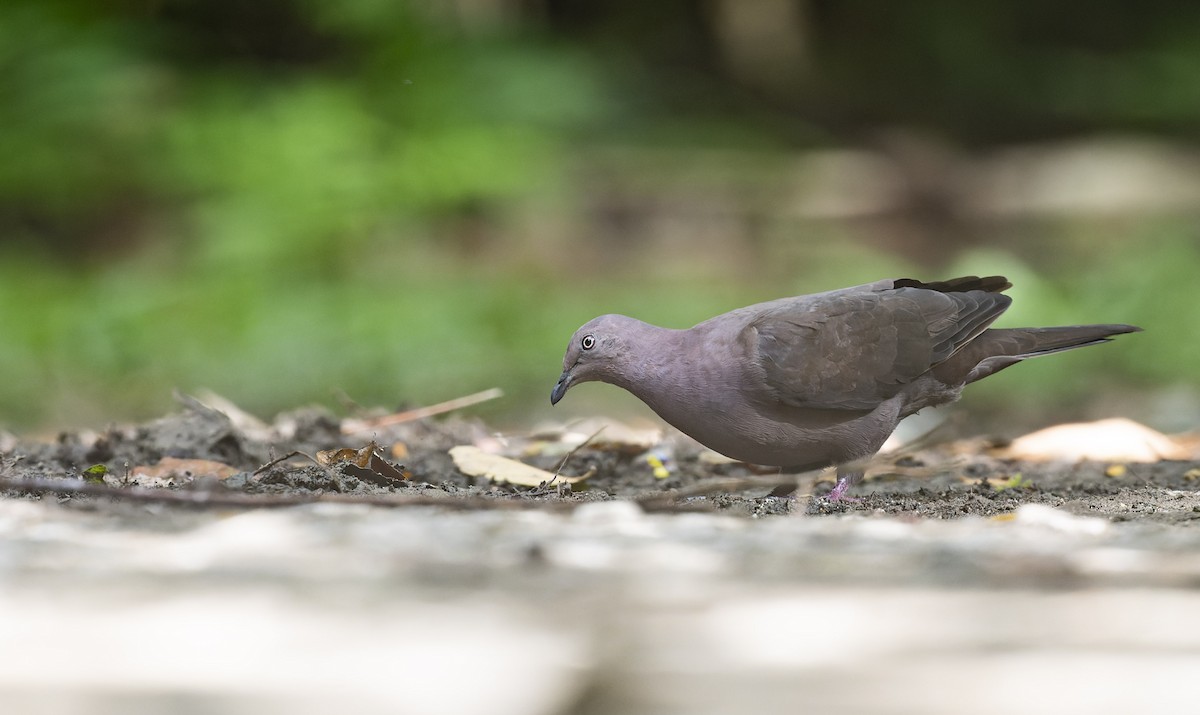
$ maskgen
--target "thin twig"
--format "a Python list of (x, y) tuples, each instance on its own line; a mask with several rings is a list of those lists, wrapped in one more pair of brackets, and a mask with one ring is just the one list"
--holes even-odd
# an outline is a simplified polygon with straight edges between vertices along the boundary
[(343, 423), (342, 430), (343, 434), (350, 434), (421, 419), (456, 410), (503, 396), (503, 391), (499, 388), (492, 388), (487, 390), (433, 405), (409, 410), (369, 420), (355, 421), (347, 421)]
[(203, 508), (280, 508), (316, 503), (362, 504), (385, 507), (435, 506), (453, 510), (520, 510), (529, 509), (572, 510), (579, 504), (568, 502), (551, 502), (477, 496), (381, 495), (335, 494), (304, 495), (250, 494), (240, 492), (194, 491), (139, 487), (115, 487), (104, 484), (90, 483), (80, 479), (21, 478), (17, 479), (0, 479), (0, 491), (18, 491), (33, 494), (61, 494), (79, 496), (105, 497), (136, 502), (164, 503)]
[(317, 465), (322, 466), (315, 458), (302, 451), (296, 450), (272, 460), (255, 470), (252, 474), (257, 475), (282, 462), (293, 457), (302, 456)]
[(572, 491), (572, 484), (583, 482), (588, 479), (596, 473), (597, 469), (593, 466), (583, 474), (573, 478), (573, 481), (556, 481), (559, 475), (555, 474), (552, 478), (526, 491), (518, 492), (524, 496), (546, 496), (553, 493), (560, 497)]
[(343, 409), (353, 413), (361, 413), (364, 407), (351, 397), (348, 393), (341, 389), (335, 389), (333, 392), (333, 397)]
[(571, 457), (595, 438), (605, 429), (607, 425), (603, 425), (582, 442), (568, 451), (558, 466), (553, 476), (556, 478), (561, 474), (561, 471)]
[(957, 429), (961, 422), (961, 413), (953, 413), (947, 417), (899, 447), (882, 455), (883, 458), (894, 460), (911, 455), (921, 450), (938, 446), (947, 440), (942, 439), (953, 429)]
[[(550, 494), (550, 487), (554, 484), (556, 493), (561, 496), (564, 485), (569, 483), (555, 483), (561, 475), (561, 471), (571, 456), (587, 444), (604, 430), (606, 426), (602, 426), (590, 436), (567, 452), (550, 479), (543, 482), (524, 494), (531, 496), (544, 496)], [(596, 471), (594, 466), (585, 473), (574, 479), (575, 482), (581, 482), (591, 477)]]

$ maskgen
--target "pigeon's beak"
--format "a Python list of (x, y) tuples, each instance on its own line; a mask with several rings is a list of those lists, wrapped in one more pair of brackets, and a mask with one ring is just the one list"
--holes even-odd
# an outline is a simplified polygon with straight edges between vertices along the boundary
[(572, 380), (572, 376), (569, 370), (564, 370), (558, 381), (552, 390), (550, 400), (552, 405), (557, 404), (562, 398), (570, 387)]

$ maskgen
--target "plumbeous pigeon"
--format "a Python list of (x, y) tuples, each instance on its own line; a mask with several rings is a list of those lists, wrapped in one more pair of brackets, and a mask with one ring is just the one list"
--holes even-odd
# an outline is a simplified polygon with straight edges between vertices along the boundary
[(550, 396), (555, 405), (574, 384), (597, 380), (621, 387), (638, 397), (667, 422), (713, 450), (739, 461), (803, 471), (838, 465), (838, 482), (828, 497), (836, 502), (862, 475), (861, 462), (878, 451), (901, 419), (924, 408), (957, 400), (964, 386), (1028, 358), (1105, 342), (1114, 335), (1139, 331), (1134, 325), (1111, 324), (1039, 328), (989, 329), (1012, 300), (1001, 292), (1012, 286), (1004, 277), (969, 277), (926, 283), (911, 279), (884, 280), (850, 288), (776, 300), (737, 309), (682, 330), (661, 328), (623, 315), (609, 314), (591, 320), (576, 331), (566, 350), (562, 373)]

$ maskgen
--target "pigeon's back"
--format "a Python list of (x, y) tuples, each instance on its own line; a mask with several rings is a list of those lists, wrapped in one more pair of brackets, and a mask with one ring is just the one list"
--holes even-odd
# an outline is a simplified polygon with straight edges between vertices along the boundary
[(894, 396), (981, 334), (1010, 305), (1010, 298), (987, 288), (1007, 287), (1007, 281), (973, 278), (938, 284), (927, 284), (906, 280), (893, 280), (751, 306), (740, 318), (745, 321), (742, 339), (749, 349), (749, 385), (761, 402), (776, 402), (793, 407), (859, 411), (870, 410)]

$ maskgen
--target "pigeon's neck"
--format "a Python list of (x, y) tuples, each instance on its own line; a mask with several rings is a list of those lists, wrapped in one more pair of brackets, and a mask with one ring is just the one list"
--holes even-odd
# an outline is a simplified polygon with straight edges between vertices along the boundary
[(609, 381), (647, 401), (664, 390), (670, 390), (672, 381), (678, 378), (681, 360), (680, 356), (684, 354), (687, 331), (664, 328), (638, 321), (627, 329), (624, 336), (627, 342), (622, 360), (614, 366)]
[(702, 325), (684, 330), (662, 328), (644, 323), (626, 335), (629, 341), (625, 358), (608, 381), (635, 395), (668, 421), (682, 419), (677, 413), (680, 409), (688, 410), (696, 401), (698, 395), (714, 377), (706, 367), (721, 366), (724, 362), (697, 358), (708, 350)]

